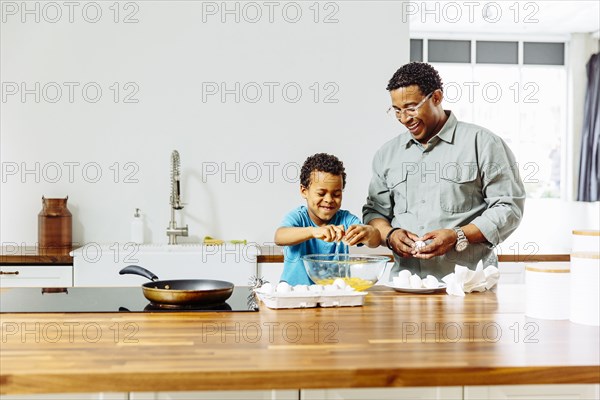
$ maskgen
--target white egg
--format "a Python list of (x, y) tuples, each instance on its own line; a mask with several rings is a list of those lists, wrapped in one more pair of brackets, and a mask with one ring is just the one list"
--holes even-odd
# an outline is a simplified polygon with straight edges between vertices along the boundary
[(398, 277), (407, 279), (407, 280), (411, 277), (412, 273), (408, 270), (406, 269), (404, 269), (399, 272)]
[(430, 275), (426, 275), (428, 276), (423, 280), (423, 284), (425, 287), (426, 288), (434, 289), (439, 287), (439, 283), (438, 279), (434, 276)]
[(291, 291), (291, 286), (286, 282), (281, 282), (277, 285), (276, 290), (276, 292), (283, 293), (287, 293)]
[(418, 289), (422, 288), (422, 280), (419, 276), (415, 274), (416, 275), (412, 275), (409, 280), (410, 282), (410, 287), (414, 289)]
[(272, 293), (274, 290), (273, 285), (270, 283), (268, 282), (264, 284), (259, 288), (258, 287), (258, 291), (264, 293)]
[(292, 290), (295, 292), (308, 292), (308, 290), (309, 290), (307, 285), (296, 285), (292, 287)]
[(399, 272), (398, 276), (393, 278), (393, 283), (395, 287), (409, 288), (410, 286), (410, 282), (409, 280), (411, 276), (411, 272), (406, 269), (404, 269)]
[(323, 291), (323, 287), (322, 285), (314, 284), (310, 286), (308, 288), (310, 292), (321, 292)]
[(346, 288), (347, 284), (346, 283), (343, 279), (339, 278), (336, 278), (333, 283), (334, 286), (337, 286), (337, 288), (342, 289)]

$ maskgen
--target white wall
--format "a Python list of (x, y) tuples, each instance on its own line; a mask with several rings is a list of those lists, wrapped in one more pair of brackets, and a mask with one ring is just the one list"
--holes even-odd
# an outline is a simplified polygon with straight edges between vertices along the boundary
[[(401, 127), (384, 117), (390, 99), (384, 87), (396, 68), (408, 61), (408, 26), (400, 20), (400, 2), (318, 2), (275, 2), (270, 6), (263, 3), (228, 2), (227, 7), (234, 12), (223, 14), (223, 2), (144, 2), (119, 3), (118, 16), (112, 2), (99, 2), (101, 17), (92, 3), (80, 3), (72, 9), (60, 2), (50, 7), (41, 2), (28, 3), (29, 14), (24, 9), (26, 2), (2, 2), (1, 63), (2, 96), (0, 126), (2, 176), (0, 200), (1, 223), (0, 242), (34, 243), (37, 239), (37, 214), (41, 208), (41, 197), (69, 197), (69, 208), (73, 214), (74, 242), (123, 242), (129, 240), (130, 219), (136, 206), (141, 208), (146, 220), (146, 236), (151, 242), (166, 243), (165, 229), (169, 221), (170, 155), (174, 148), (181, 154), (183, 199), (187, 204), (179, 220), (189, 224), (190, 241), (199, 241), (204, 235), (269, 243), (284, 213), (302, 203), (298, 191), (297, 169), (308, 155), (318, 152), (333, 152), (345, 162), (349, 179), (343, 206), (358, 214), (366, 195), (372, 155), (378, 146), (396, 134)], [(223, 100), (205, 89), (219, 89), (222, 82), (231, 92)], [(97, 102), (93, 102), (96, 86), (103, 91)], [(62, 89), (62, 97), (57, 100), (57, 88)], [(87, 98), (81, 90), (88, 83)], [(120, 91), (115, 103), (116, 83)], [(263, 91), (257, 102), (257, 88)], [(69, 87), (75, 88), (70, 100)], [(22, 89), (34, 91), (23, 95)]]
[[(183, 200), (188, 203), (179, 220), (190, 225), (190, 241), (199, 241), (204, 235), (268, 243), (284, 213), (301, 203), (297, 179), (298, 167), (308, 155), (323, 151), (337, 154), (345, 163), (349, 177), (343, 207), (359, 215), (370, 177), (370, 162), (375, 149), (402, 129), (383, 114), (390, 103), (385, 84), (397, 67), (408, 61), (408, 26), (403, 22), (400, 2), (321, 2), (317, 13), (313, 2), (275, 2), (272, 9), (260, 2), (253, 8), (241, 2), (227, 2), (232, 13), (222, 15), (222, 2), (120, 2), (117, 23), (113, 2), (99, 2), (102, 14), (97, 23), (93, 3), (77, 3), (69, 23), (69, 8), (58, 1), (59, 9), (43, 7), (44, 3), (30, 2), (31, 13), (24, 12), (21, 2), (3, 2), (0, 44), (0, 74), (3, 96), (0, 105), (0, 159), (2, 167), (0, 186), (0, 242), (36, 243), (40, 198), (69, 196), (69, 206), (74, 215), (74, 241), (121, 242), (129, 241), (129, 223), (135, 207), (143, 209), (148, 241), (166, 243), (165, 229), (169, 219), (169, 162), (171, 150), (178, 149), (181, 155)], [(599, 205), (541, 199), (528, 201), (522, 226), (501, 247), (502, 254), (566, 252), (570, 247), (571, 229), (599, 229)], [(575, 35), (568, 62), (587, 59), (593, 39)], [(100, 86), (103, 95), (94, 103), (82, 96), (83, 85)], [(581, 79), (574, 81), (573, 111), (582, 103)], [(222, 100), (219, 94), (211, 95), (205, 90), (223, 84), (232, 91)], [(303, 90), (298, 102), (293, 102), (295, 86)], [(256, 87), (262, 88), (262, 98), (254, 103)], [(62, 88), (62, 97), (53, 104), (57, 87)], [(583, 66), (579, 63), (570, 76), (576, 78)], [(125, 96), (137, 90), (131, 99), (138, 102), (125, 102)], [(69, 85), (75, 87), (72, 103), (69, 98)], [(34, 92), (23, 95), (21, 83)], [(236, 103), (236, 81), (242, 89)], [(303, 15), (293, 24), (298, 8)], [(115, 103), (115, 83), (120, 89)], [(288, 83), (286, 98), (281, 89)], [(274, 87), (271, 102), (269, 87)]]

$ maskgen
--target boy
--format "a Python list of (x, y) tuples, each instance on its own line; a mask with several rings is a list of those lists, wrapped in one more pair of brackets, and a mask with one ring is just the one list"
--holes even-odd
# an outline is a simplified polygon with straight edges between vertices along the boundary
[(379, 232), (370, 225), (362, 225), (359, 219), (346, 210), (340, 210), (342, 199), (342, 193), (346, 183), (346, 173), (342, 162), (335, 156), (323, 153), (319, 153), (307, 158), (301, 169), (300, 178), (300, 193), (306, 200), (306, 206), (301, 206), (288, 213), (275, 234), (275, 244), (286, 246), (284, 254), (284, 270), (280, 280), (292, 285), (302, 284), (307, 285), (313, 284), (306, 272), (301, 257), (307, 254), (347, 253), (347, 246), (338, 242), (342, 241), (349, 246), (360, 244), (365, 244), (371, 247), (379, 247), (381, 240)]

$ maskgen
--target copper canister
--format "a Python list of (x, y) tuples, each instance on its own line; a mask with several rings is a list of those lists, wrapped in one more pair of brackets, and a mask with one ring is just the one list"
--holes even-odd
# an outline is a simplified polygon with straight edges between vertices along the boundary
[(38, 215), (38, 239), (40, 252), (47, 254), (66, 254), (72, 250), (72, 215), (67, 206), (68, 195), (66, 198), (48, 198), (42, 197), (43, 208)]

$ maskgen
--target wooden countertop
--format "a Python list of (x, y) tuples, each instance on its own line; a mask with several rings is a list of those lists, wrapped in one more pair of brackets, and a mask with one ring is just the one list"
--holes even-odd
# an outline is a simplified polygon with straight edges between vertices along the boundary
[[(570, 254), (499, 254), (498, 257), (499, 262), (570, 262)], [(277, 246), (261, 246), (261, 254), (257, 258), (257, 263), (284, 263), (283, 251), (283, 247)], [(392, 252), (383, 246), (376, 249), (359, 250), (351, 249), (351, 253), (356, 252), (381, 255), (386, 255), (390, 257), (390, 261), (393, 261)]]
[(264, 308), (258, 313), (166, 313), (154, 314), (132, 313), (81, 314), (2, 314), (2, 350), (0, 354), (0, 394), (60, 392), (222, 390), (363, 387), (586, 383), (600, 383), (599, 328), (569, 322), (529, 319), (524, 316), (524, 285), (502, 285), (497, 292), (473, 293), (463, 298), (439, 294), (421, 295), (398, 293), (384, 287), (372, 287), (363, 307), (272, 310)]
[(52, 249), (42, 249), (37, 246), (26, 246), (9, 245), (0, 247), (0, 265), (73, 265), (73, 258), (67, 253), (69, 251)]
[[(35, 246), (4, 246), (0, 248), (0, 265), (73, 265), (73, 258), (69, 254), (64, 252), (40, 249)], [(499, 262), (566, 262), (570, 261), (570, 254), (507, 254), (498, 256)], [(262, 254), (257, 257), (257, 263), (284, 263), (282, 247), (276, 246), (260, 246)], [(390, 252), (386, 248), (372, 249), (368, 253), (387, 255), (393, 260)]]

